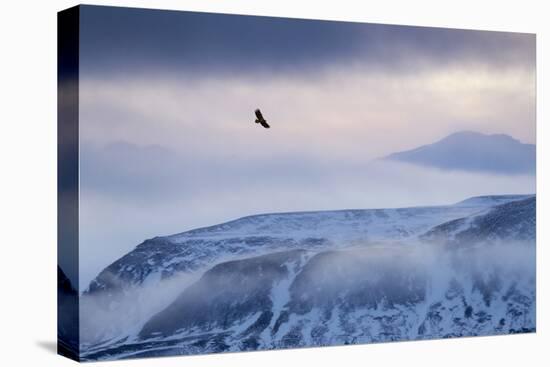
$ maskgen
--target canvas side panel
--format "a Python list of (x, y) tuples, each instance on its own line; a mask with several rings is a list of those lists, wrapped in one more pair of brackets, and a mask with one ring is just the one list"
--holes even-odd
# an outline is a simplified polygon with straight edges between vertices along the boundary
[(78, 211), (79, 205), (78, 201), (79, 167), (78, 127), (79, 105), (78, 87), (79, 67), (79, 7), (74, 7), (58, 13), (58, 266), (57, 270), (58, 274), (58, 354), (62, 355), (75, 360), (79, 360), (79, 272)]

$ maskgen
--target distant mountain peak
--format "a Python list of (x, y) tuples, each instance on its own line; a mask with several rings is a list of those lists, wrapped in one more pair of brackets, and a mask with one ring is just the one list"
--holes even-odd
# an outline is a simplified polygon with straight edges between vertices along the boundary
[(525, 144), (507, 134), (487, 134), (471, 131), (460, 131), (449, 135), (434, 143), (421, 146), (410, 150), (393, 153), (383, 158), (384, 159), (403, 162), (446, 170), (457, 170), (503, 174), (534, 174), (536, 163), (536, 150), (534, 144)]

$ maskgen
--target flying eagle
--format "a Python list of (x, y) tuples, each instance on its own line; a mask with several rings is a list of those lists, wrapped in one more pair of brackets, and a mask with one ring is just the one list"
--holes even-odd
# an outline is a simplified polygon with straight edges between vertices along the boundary
[(270, 128), (270, 126), (264, 118), (260, 110), (261, 109), (256, 109), (255, 112), (256, 118), (255, 123), (259, 123), (265, 128)]

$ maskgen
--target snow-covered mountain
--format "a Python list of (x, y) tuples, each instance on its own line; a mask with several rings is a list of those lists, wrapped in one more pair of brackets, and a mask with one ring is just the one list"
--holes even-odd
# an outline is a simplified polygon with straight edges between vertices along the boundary
[[(246, 217), (222, 224), (149, 240), (104, 270), (92, 283), (82, 298), (86, 310), (82, 326), (84, 360), (102, 359), (356, 343), (531, 331), (535, 329), (534, 196), (511, 195), (473, 198), (450, 206), (269, 214)], [(450, 243), (477, 246), (446, 246)]]
[(59, 266), (57, 268), (57, 293), (58, 313), (57, 317), (58, 329), (58, 348), (59, 354), (67, 356), (74, 359), (78, 359), (79, 341), (78, 330), (79, 332), (78, 305), (78, 293), (71, 283), (69, 279)]
[(137, 335), (117, 343), (88, 350), (84, 359), (103, 359), (204, 353), (343, 344), (515, 333), (535, 331), (535, 289), (533, 248), (514, 259), (503, 269), (498, 250), (485, 252), (468, 250), (446, 257), (435, 250), (425, 259), (427, 248), (422, 251), (392, 247), (359, 248), (313, 253), (303, 250), (292, 250), (222, 263), (207, 271), (201, 279), (186, 289), (165, 309), (152, 317)]
[(389, 209), (373, 209), (282, 213), (255, 215), (208, 227), (196, 229), (170, 236), (157, 237), (145, 241), (135, 249), (106, 268), (91, 282), (85, 294), (114, 294), (123, 289), (152, 281), (164, 279), (180, 272), (192, 272), (228, 257), (237, 257), (296, 248), (331, 248), (359, 243), (405, 240), (421, 234), (435, 226), (476, 213), (498, 204), (527, 197), (523, 195), (501, 195), (471, 198), (454, 205)]
[(385, 159), (404, 162), (448, 170), (461, 170), (477, 172), (508, 174), (534, 174), (536, 166), (536, 148), (534, 144), (524, 144), (508, 135), (502, 134), (493, 134), (489, 135), (470, 131), (464, 131), (452, 134), (432, 144), (424, 145), (410, 150), (389, 154)]
[(467, 244), (471, 245), (480, 243), (519, 242), (525, 241), (534, 242), (536, 235), (536, 198), (532, 196), (526, 198), (495, 206), (485, 210), (462, 218), (456, 219), (434, 227), (428, 232), (420, 237), (424, 240), (440, 242), (462, 245)]

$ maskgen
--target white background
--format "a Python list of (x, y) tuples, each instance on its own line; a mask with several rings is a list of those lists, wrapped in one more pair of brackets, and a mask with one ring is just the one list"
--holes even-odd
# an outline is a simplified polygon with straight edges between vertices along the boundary
[[(56, 11), (78, 4), (72, 1), (19, 1), (3, 2), (0, 14), (0, 190), (0, 282), (0, 365), (62, 366), (74, 363), (55, 354), (56, 328)], [(545, 1), (418, 0), (350, 1), (341, 0), (324, 3), (317, 1), (218, 1), (212, 0), (190, 1), (113, 1), (94, 1), (98, 4), (324, 19), (526, 32), (537, 33), (537, 143), (538, 157), (537, 270), (538, 278), (537, 301), (537, 330), (536, 334), (321, 348), (268, 352), (239, 353), (218, 355), (137, 360), (120, 362), (102, 362), (101, 366), (212, 366), (222, 364), (230, 366), (287, 365), (382, 365), (463, 366), (468, 365), (529, 366), (548, 365), (550, 358), (548, 270), (548, 252), (545, 248), (549, 236), (548, 227), (548, 171), (542, 167), (548, 157), (548, 127), (542, 122), (550, 120), (547, 109), (550, 37)]]

